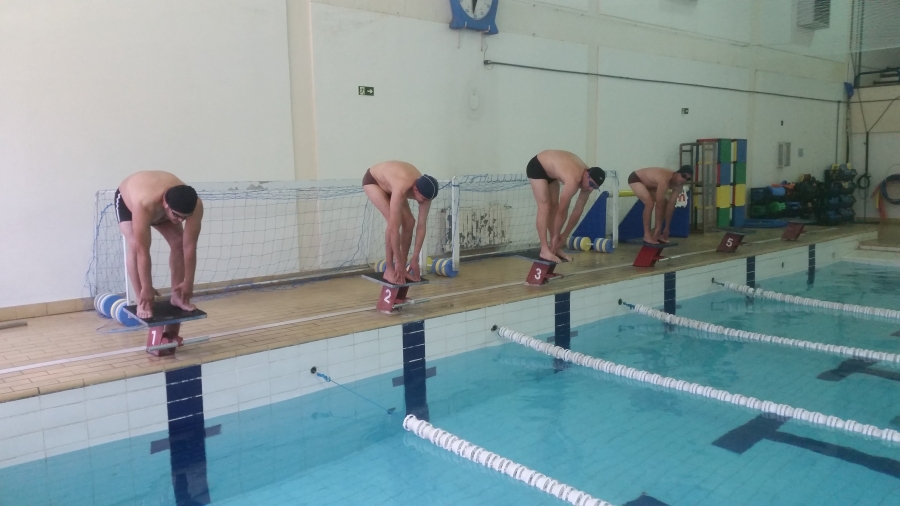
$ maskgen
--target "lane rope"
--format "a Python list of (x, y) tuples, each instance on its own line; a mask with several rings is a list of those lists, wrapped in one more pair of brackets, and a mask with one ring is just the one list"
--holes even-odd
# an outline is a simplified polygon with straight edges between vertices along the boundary
[(615, 363), (556, 346), (515, 331), (507, 327), (495, 325), (491, 330), (504, 338), (555, 358), (615, 375), (723, 402), (787, 418), (794, 418), (815, 425), (844, 431), (887, 442), (900, 443), (900, 432), (890, 429), (883, 429), (875, 426), (803, 409), (720, 390), (712, 387), (664, 376)]
[(712, 282), (725, 288), (745, 295), (749, 297), (758, 298), (827, 309), (865, 315), (877, 316), (896, 319), (900, 319), (900, 311), (888, 309), (826, 301), (754, 288), (746, 285), (741, 285), (729, 282), (716, 282), (713, 277)]
[(787, 338), (736, 329), (666, 313), (644, 305), (627, 303), (620, 300), (620, 304), (624, 305), (639, 314), (670, 324), (716, 334), (720, 334), (737, 341), (759, 342), (825, 353), (845, 357), (900, 363), (900, 355), (897, 354), (866, 349)]
[(493, 470), (507, 475), (517, 480), (576, 506), (612, 506), (611, 503), (595, 498), (588, 494), (508, 459), (482, 448), (441, 429), (435, 427), (428, 422), (421, 420), (411, 414), (406, 416), (403, 422), (403, 428), (415, 435), (459, 456)]

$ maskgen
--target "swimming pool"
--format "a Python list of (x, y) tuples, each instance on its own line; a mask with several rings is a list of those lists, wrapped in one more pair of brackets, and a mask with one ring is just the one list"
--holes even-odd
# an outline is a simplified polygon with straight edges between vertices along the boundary
[[(561, 367), (550, 358), (516, 344), (504, 344), (428, 361), (438, 373), (426, 381), (430, 422), (476, 444), (615, 504), (856, 504), (893, 504), (900, 489), (900, 447), (793, 421), (762, 417), (755, 412), (649, 386), (577, 366)], [(385, 373), (347, 385), (365, 399), (337, 387), (281, 402), (205, 419), (205, 429), (181, 440), (162, 432), (104, 444), (0, 470), (0, 503), (7, 504), (314, 504), (562, 504), (557, 499), (441, 450), (401, 429), (405, 389), (391, 385), (398, 372)], [(764, 399), (895, 429), (900, 409), (899, 370), (879, 364), (844, 366), (848, 359), (764, 344), (733, 342), (716, 335), (676, 328), (636, 314), (627, 314), (579, 326), (570, 344), (573, 350), (649, 371)], [(741, 294), (720, 291), (678, 302), (677, 314), (733, 327), (789, 337), (900, 352), (899, 323), (831, 314), (758, 299), (749, 305)], [(765, 289), (855, 303), (894, 307), (899, 296), (891, 289), (900, 272), (840, 263), (819, 269), (811, 286), (806, 272), (763, 281)], [(517, 326), (514, 316), (510, 321), (487, 322)], [(372, 403), (398, 411), (390, 415)]]

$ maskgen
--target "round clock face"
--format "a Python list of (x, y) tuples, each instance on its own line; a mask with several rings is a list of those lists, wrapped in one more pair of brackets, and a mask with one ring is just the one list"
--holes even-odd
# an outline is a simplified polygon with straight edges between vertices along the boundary
[(489, 12), (495, 0), (456, 0), (459, 1), (463, 9), (468, 15), (477, 20), (483, 19)]

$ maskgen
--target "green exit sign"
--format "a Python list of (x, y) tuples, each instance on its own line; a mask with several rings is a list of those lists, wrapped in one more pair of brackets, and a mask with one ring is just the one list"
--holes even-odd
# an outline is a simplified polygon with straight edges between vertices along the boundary
[(358, 94), (362, 96), (374, 96), (374, 87), (363, 86), (359, 86), (358, 89)]

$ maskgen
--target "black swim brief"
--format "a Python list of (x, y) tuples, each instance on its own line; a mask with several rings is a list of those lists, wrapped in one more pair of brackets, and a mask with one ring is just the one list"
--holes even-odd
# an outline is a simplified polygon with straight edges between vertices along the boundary
[(634, 183), (641, 182), (640, 178), (636, 175), (636, 172), (632, 172), (628, 177), (627, 182), (629, 185)]
[(526, 174), (529, 179), (543, 179), (551, 183), (556, 181), (556, 179), (549, 177), (542, 165), (536, 156), (529, 161), (526, 170)]
[(367, 169), (362, 181), (362, 186), (364, 186), (372, 184), (378, 184), (376, 179), (371, 175), (370, 170), (371, 169)]
[(114, 197), (114, 200), (117, 219), (119, 223), (127, 221), (132, 221), (132, 213), (127, 206), (124, 201), (118, 189), (117, 190)]

